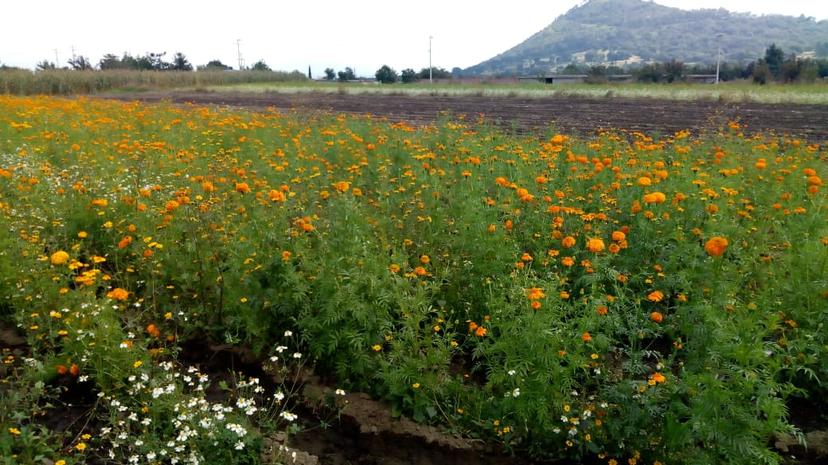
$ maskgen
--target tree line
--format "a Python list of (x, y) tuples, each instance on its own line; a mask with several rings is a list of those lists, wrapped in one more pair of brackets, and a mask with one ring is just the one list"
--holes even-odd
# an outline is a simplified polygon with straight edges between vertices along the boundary
[[(795, 53), (786, 55), (779, 46), (773, 44), (766, 49), (764, 56), (747, 63), (722, 62), (719, 66), (719, 77), (722, 82), (741, 79), (751, 80), (757, 84), (765, 84), (771, 82), (789, 83), (798, 82), (811, 82), (828, 77), (828, 59), (814, 59), (798, 57)], [(630, 73), (635, 80), (642, 83), (679, 82), (692, 75), (716, 75), (716, 64), (700, 64), (688, 65), (676, 59), (667, 62), (647, 64), (628, 70), (615, 66), (580, 66), (573, 64), (568, 65), (559, 73), (571, 75), (578, 74), (587, 76), (587, 82), (599, 83), (608, 81), (612, 76)]]
[[(193, 71), (194, 67), (185, 55), (180, 52), (175, 53), (168, 62), (165, 58), (166, 52), (149, 52), (143, 55), (134, 56), (126, 52), (121, 56), (109, 53), (104, 55), (95, 66), (90, 59), (82, 55), (74, 56), (66, 62), (67, 66), (61, 68), (57, 63), (47, 60), (43, 60), (37, 63), (36, 67), (37, 71), (63, 69), (83, 71), (88, 70), (132, 70), (155, 71)], [(209, 71), (234, 70), (232, 66), (227, 65), (216, 59), (194, 68), (198, 70)], [(260, 60), (247, 69), (255, 71), (273, 71), (263, 60)]]
[[(429, 79), (429, 68), (423, 68), (418, 72), (410, 68), (405, 69), (399, 73), (388, 65), (384, 65), (375, 72), (375, 79), (382, 83), (393, 83), (397, 82), (408, 83), (412, 83)], [(327, 68), (324, 70), (325, 80), (330, 81), (337, 80), (343, 82), (357, 79), (354, 70), (347, 66), (343, 71), (336, 71), (332, 68)], [(447, 79), (452, 77), (451, 73), (443, 68), (431, 67), (431, 77), (434, 79)]]

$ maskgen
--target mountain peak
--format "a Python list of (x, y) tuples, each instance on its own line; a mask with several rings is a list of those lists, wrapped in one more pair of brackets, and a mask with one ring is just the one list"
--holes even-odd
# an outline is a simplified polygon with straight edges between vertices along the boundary
[(493, 58), (465, 70), (468, 75), (483, 74), (533, 75), (553, 72), (571, 63), (586, 65), (633, 65), (643, 62), (678, 60), (687, 63), (714, 63), (720, 45), (724, 60), (741, 62), (753, 60), (763, 55), (768, 44), (775, 43), (787, 53), (799, 53), (828, 49), (828, 21), (815, 22), (812, 18), (775, 15), (763, 16), (735, 13), (723, 9), (683, 10), (643, 0), (588, 0), (574, 7), (520, 44)]

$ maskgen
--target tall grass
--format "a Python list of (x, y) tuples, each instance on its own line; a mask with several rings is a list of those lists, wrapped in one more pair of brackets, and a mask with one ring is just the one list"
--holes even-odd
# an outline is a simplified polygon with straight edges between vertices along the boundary
[(90, 71), (51, 70), (33, 72), (26, 70), (1, 70), (0, 75), (0, 93), (16, 95), (54, 95), (87, 94), (123, 89), (128, 90), (154, 89), (158, 88), (197, 87), (219, 85), (284, 82), (306, 80), (305, 75), (299, 72), (257, 71), (198, 71), (194, 72), (178, 71), (145, 71), (123, 70)]
[(764, 86), (755, 85), (745, 82), (731, 82), (718, 85), (706, 84), (646, 84), (632, 83), (610, 84), (580, 84), (550, 85), (535, 83), (499, 84), (487, 84), (445, 83), (430, 85), (425, 83), (415, 84), (373, 85), (329, 83), (317, 83), (308, 81), (299, 85), (295, 83), (248, 83), (207, 87), (211, 91), (269, 92), (280, 93), (301, 93), (312, 92), (358, 94), (385, 94), (415, 96), (426, 95), (452, 97), (472, 96), (538, 98), (565, 97), (655, 99), (685, 101), (706, 101), (808, 104), (828, 105), (828, 83), (800, 84), (771, 84)]

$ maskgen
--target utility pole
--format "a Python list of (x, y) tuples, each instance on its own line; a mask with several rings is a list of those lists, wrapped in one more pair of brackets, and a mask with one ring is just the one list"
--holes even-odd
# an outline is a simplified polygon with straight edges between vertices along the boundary
[(431, 84), (433, 83), (432, 68), (432, 42), (433, 36), (430, 35), (429, 38), (429, 83)]
[(717, 34), (717, 38), (718, 50), (717, 54), (716, 75), (715, 84), (718, 85), (720, 80), (720, 72), (721, 50), (721, 38), (722, 34)]
[(241, 39), (237, 39), (237, 49), (238, 63), (238, 67), (239, 71), (243, 70), (243, 59), (240, 50), (240, 45)]

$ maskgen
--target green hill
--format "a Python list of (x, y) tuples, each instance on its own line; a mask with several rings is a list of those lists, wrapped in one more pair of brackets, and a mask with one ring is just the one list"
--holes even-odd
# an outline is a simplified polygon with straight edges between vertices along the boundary
[(515, 47), (495, 57), (464, 70), (464, 74), (473, 75), (519, 74), (524, 75), (552, 72), (570, 63), (616, 65), (634, 64), (638, 62), (679, 60), (688, 63), (715, 63), (719, 43), (722, 48), (723, 59), (727, 61), (750, 61), (762, 56), (767, 45), (775, 43), (787, 53), (814, 53), (820, 56), (828, 56), (828, 21), (816, 21), (812, 18), (775, 15), (759, 16), (730, 12), (723, 9), (711, 9), (687, 11), (641, 0), (590, 0), (559, 17), (551, 24)]

